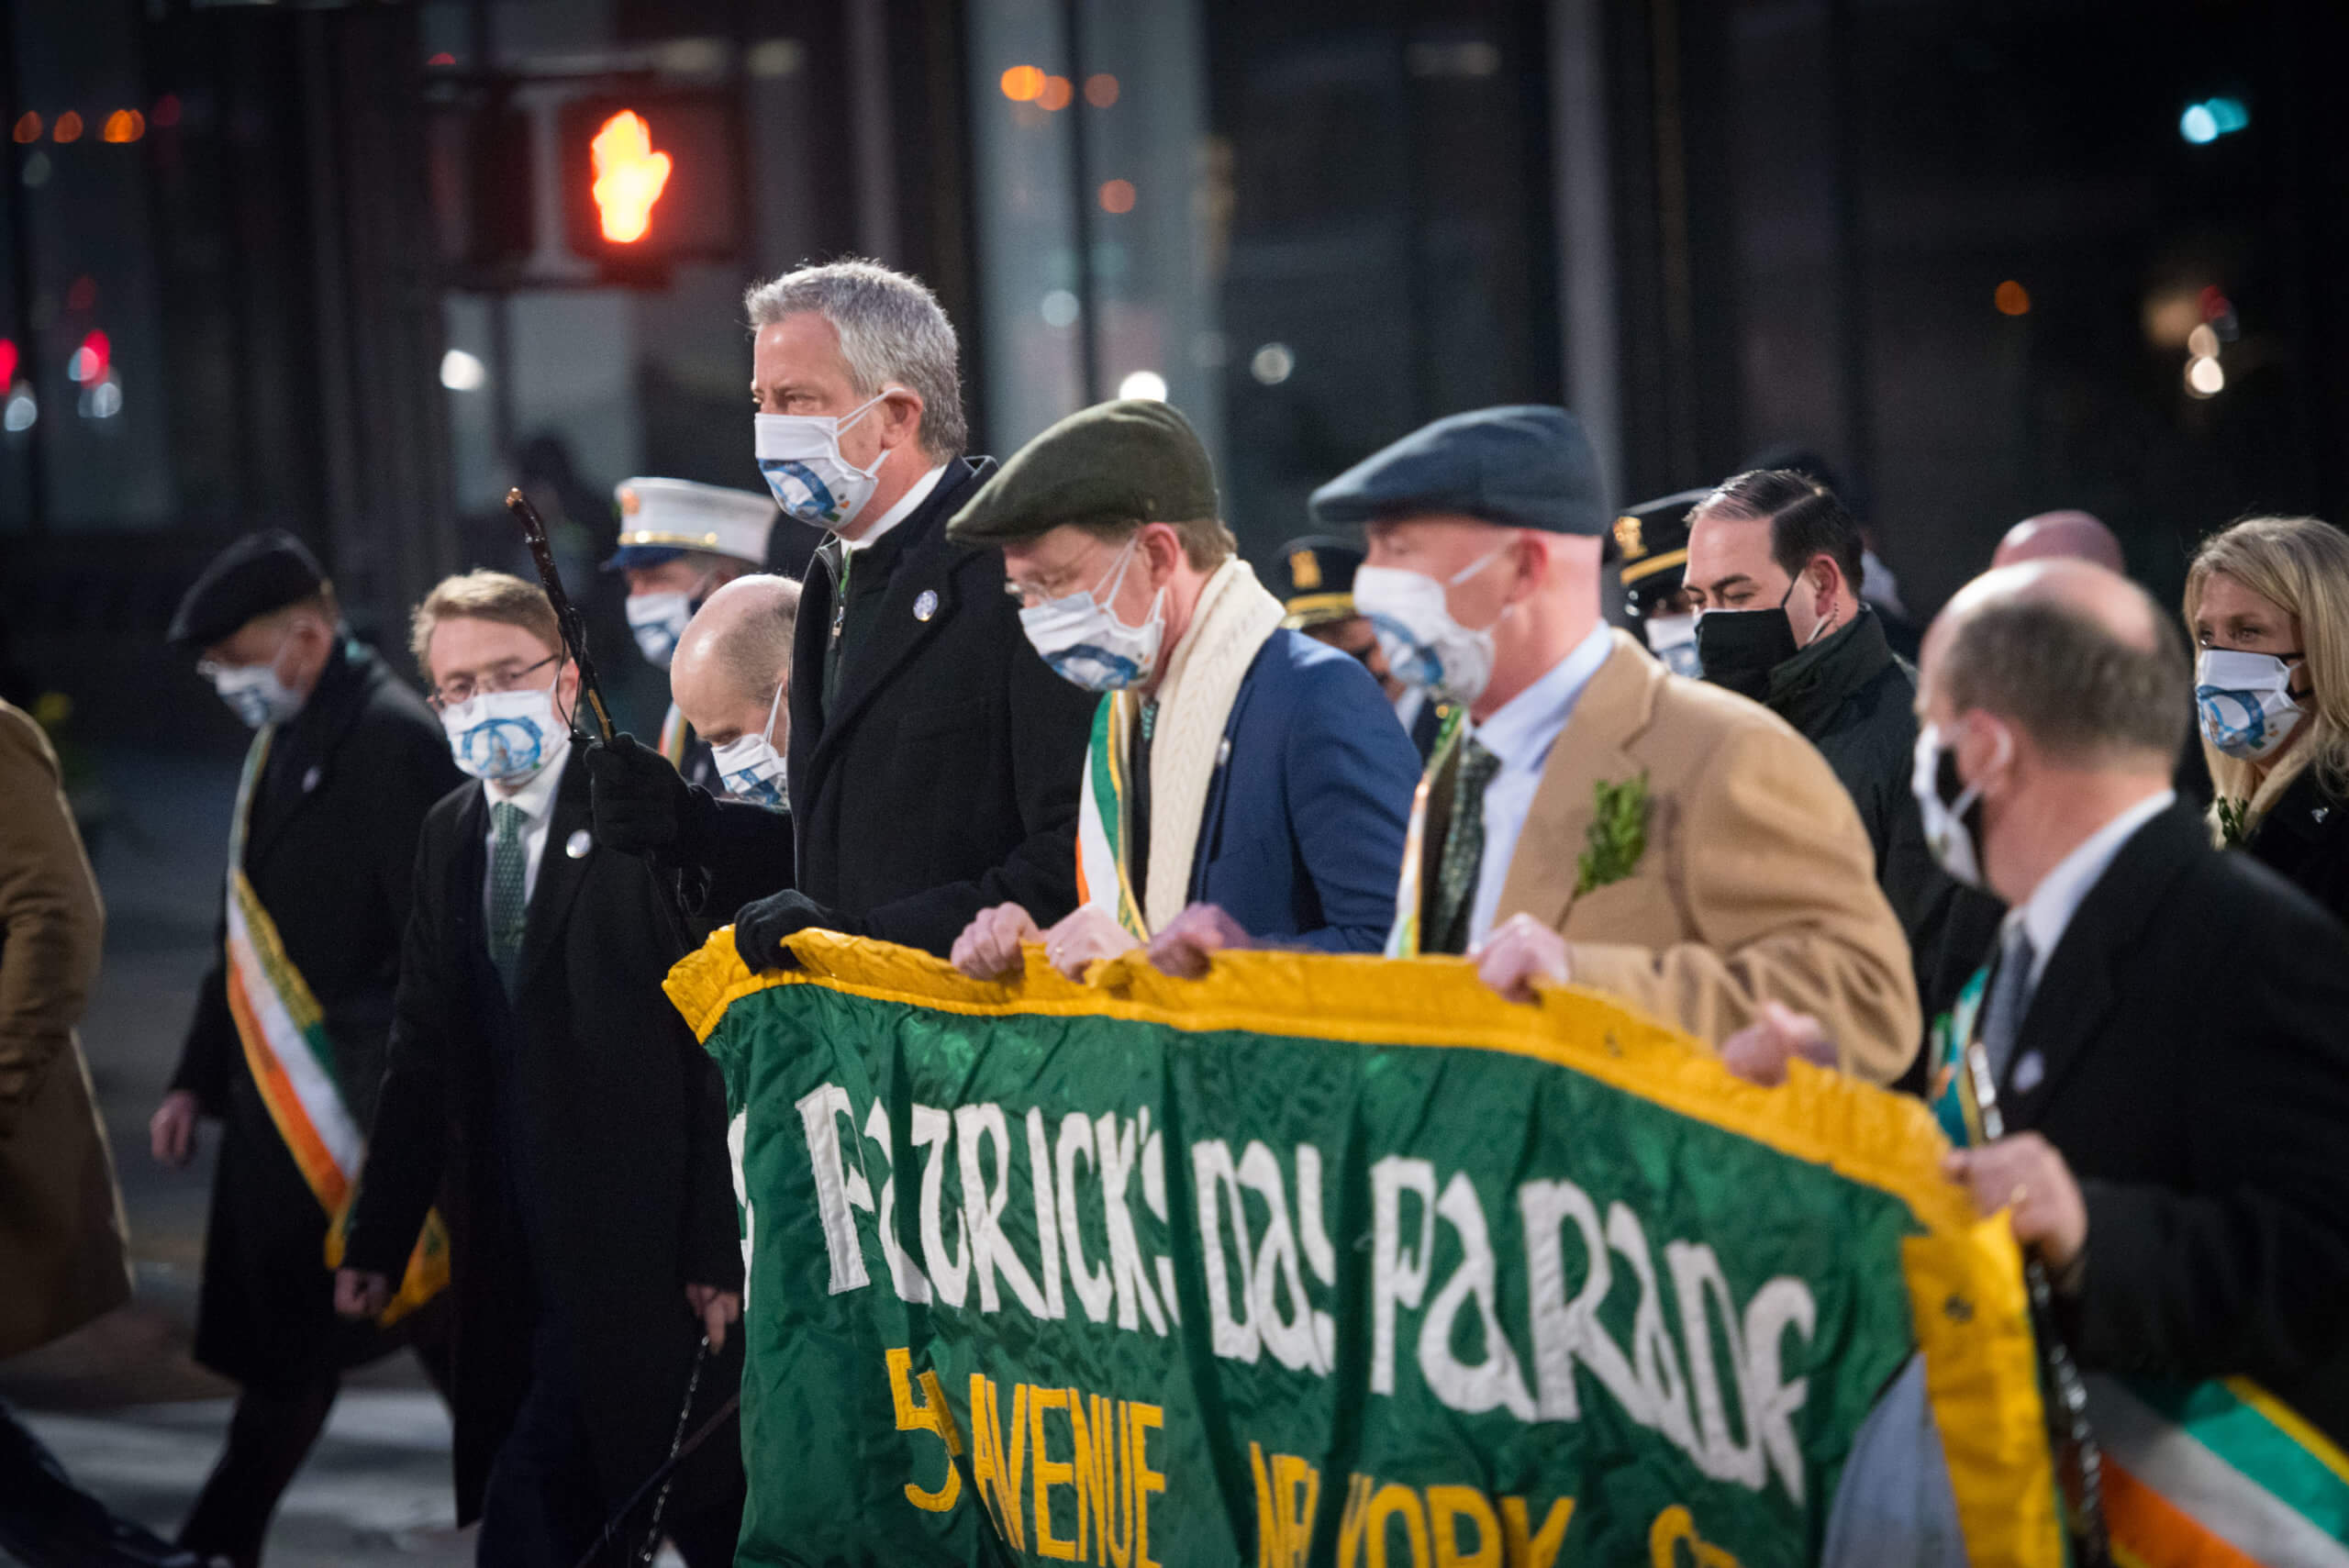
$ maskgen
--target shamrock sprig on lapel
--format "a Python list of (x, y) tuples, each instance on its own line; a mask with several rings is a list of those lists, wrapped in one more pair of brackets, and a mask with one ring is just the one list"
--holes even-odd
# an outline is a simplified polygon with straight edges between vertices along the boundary
[(2243, 848), (2250, 836), (2248, 801), (2220, 795), (2216, 802), (2216, 811), (2222, 837), (2223, 848)]
[(1597, 781), (1594, 790), (1594, 815), (1586, 833), (1586, 846), (1577, 857), (1576, 897), (1631, 876), (1645, 851), (1651, 804), (1648, 773), (1644, 771), (1635, 778), (1620, 783)]

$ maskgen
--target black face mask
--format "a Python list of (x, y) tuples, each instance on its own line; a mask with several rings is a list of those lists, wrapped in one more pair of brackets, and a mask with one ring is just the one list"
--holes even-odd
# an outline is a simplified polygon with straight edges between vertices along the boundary
[(1765, 700), (1771, 673), (1799, 651), (1785, 607), (1792, 594), (1792, 582), (1777, 607), (1748, 611), (1707, 610), (1698, 616), (1696, 628), (1698, 653), (1703, 679), (1759, 702)]

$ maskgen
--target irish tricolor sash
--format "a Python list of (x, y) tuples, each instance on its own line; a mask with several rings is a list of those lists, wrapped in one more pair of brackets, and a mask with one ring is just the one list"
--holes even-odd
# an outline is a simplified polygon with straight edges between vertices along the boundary
[(1467, 726), (1465, 704), (1454, 704), (1445, 715), (1414, 795), (1399, 877), (1395, 919), (1385, 951), (1386, 957), (1419, 957), (1424, 902), (1423, 874), (1427, 822), (1432, 790), (1453, 760), (1461, 734)]
[[(2349, 1568), (2349, 1456), (2266, 1390), (2244, 1378), (2225, 1378), (2193, 1384), (2092, 1374), (2085, 1377), (2089, 1419), (2101, 1451), (2103, 1511), (2114, 1562), (2121, 1568), (2250, 1568), (2287, 1562), (2310, 1568)], [(1964, 1051), (1978, 1023), (1987, 980), (1987, 969), (1972, 977), (1951, 1012), (1937, 1019), (1930, 1046), (1936, 1114), (1953, 1142), (1967, 1146), (1984, 1140), (1980, 1105), (1968, 1090)]]
[(1097, 708), (1082, 783), (1077, 853), (1078, 903), (1100, 907), (1139, 942), (1149, 940), (1150, 933), (1133, 892), (1129, 853), (1148, 853), (1147, 846), (1130, 845), (1126, 738), (1130, 718), (1123, 693), (1106, 693)]
[(685, 762), (691, 738), (691, 728), (679, 708), (673, 703), (666, 711), (659, 736), (659, 749), (662, 756), (682, 772)]
[[(340, 1267), (351, 1201), (364, 1157), (364, 1136), (344, 1102), (335, 1052), (317, 1002), (284, 949), (276, 928), (256, 895), (242, 864), (252, 801), (274, 727), (262, 728), (244, 764), (232, 821), (227, 897), (226, 984), (228, 998), (252, 1079), (298, 1170), (329, 1218), (325, 1261), (328, 1268)], [(448, 1240), (438, 1212), (429, 1215), (398, 1291), (380, 1320), (387, 1327), (427, 1301), (448, 1282)]]

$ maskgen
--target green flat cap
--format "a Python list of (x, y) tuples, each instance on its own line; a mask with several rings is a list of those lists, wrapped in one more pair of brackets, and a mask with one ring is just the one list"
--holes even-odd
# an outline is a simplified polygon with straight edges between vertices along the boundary
[(1057, 422), (1012, 455), (947, 523), (947, 538), (967, 547), (998, 547), (1037, 538), (1059, 525), (1186, 521), (1219, 516), (1212, 465), (1194, 428), (1179, 412), (1163, 401), (1126, 399), (1089, 406)]

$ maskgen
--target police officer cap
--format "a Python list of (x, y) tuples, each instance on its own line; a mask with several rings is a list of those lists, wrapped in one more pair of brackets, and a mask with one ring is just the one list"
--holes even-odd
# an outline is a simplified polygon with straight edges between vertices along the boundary
[(256, 617), (317, 595), (328, 581), (315, 556), (294, 535), (273, 528), (248, 535), (228, 546), (209, 565), (183, 597), (171, 624), (167, 638), (175, 646), (201, 649), (220, 642)]
[(1034, 539), (1061, 525), (1179, 522), (1217, 517), (1219, 511), (1212, 465), (1191, 424), (1173, 406), (1156, 400), (1123, 399), (1082, 409), (1044, 430), (1012, 456), (947, 523), (947, 537), (967, 547), (996, 547)]
[(1577, 418), (1562, 407), (1526, 404), (1481, 409), (1442, 418), (1389, 445), (1316, 490), (1309, 498), (1313, 517), (1323, 525), (1353, 525), (1434, 514), (1464, 515), (1502, 526), (1592, 537), (1607, 537), (1615, 516), (1606, 503), (1594, 453)]
[(1671, 597), (1684, 585), (1689, 538), (1688, 513), (1711, 492), (1702, 488), (1679, 492), (1631, 506), (1614, 521), (1612, 535), (1621, 581), (1639, 614), (1645, 617), (1653, 606)]
[(1353, 617), (1357, 614), (1353, 598), (1354, 573), (1364, 562), (1364, 552), (1358, 545), (1332, 536), (1308, 536), (1284, 543), (1265, 577), (1266, 584), (1282, 603), (1286, 613), (1284, 626), (1302, 628)]

